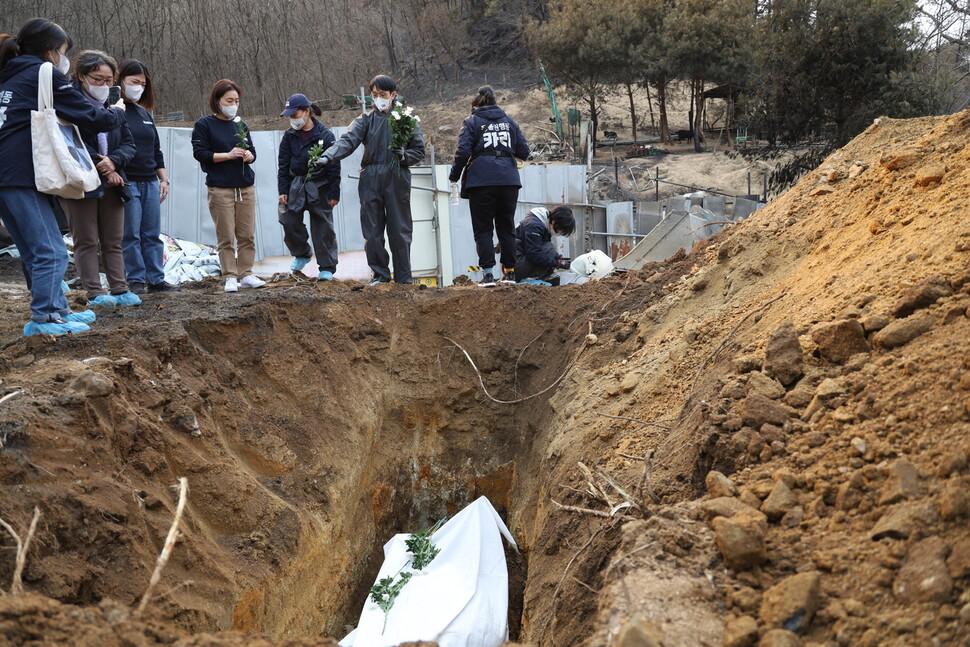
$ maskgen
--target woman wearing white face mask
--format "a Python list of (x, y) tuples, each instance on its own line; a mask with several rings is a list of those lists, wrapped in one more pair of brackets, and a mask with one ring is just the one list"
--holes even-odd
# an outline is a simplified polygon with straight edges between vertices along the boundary
[[(74, 243), (75, 265), (90, 304), (101, 306), (140, 305), (141, 299), (129, 290), (121, 247), (124, 228), (124, 202), (129, 199), (124, 168), (135, 154), (135, 144), (126, 121), (107, 132), (80, 126), (81, 135), (102, 177), (102, 186), (78, 200), (60, 198), (60, 202), (69, 223)], [(106, 102), (117, 73), (117, 64), (113, 58), (101, 51), (88, 50), (80, 52), (75, 61), (75, 86), (92, 106), (100, 107)], [(102, 288), (99, 273), (99, 259), (107, 279), (109, 290)]]
[(126, 107), (126, 117), (135, 142), (135, 155), (125, 168), (129, 184), (130, 200), (125, 203), (125, 222), (122, 248), (129, 286), (133, 293), (156, 292), (179, 291), (178, 287), (164, 281), (163, 258), (164, 246), (160, 238), (161, 214), (160, 204), (166, 199), (170, 184), (168, 179), (158, 133), (150, 111), (155, 109), (154, 85), (146, 67), (138, 60), (124, 60), (120, 65), (119, 80)]
[[(311, 248), (309, 242), (311, 238), (319, 270), (318, 280), (333, 280), (338, 260), (338, 251), (332, 211), (340, 200), (340, 162), (332, 163), (327, 166), (310, 165), (311, 151), (322, 152), (336, 141), (328, 126), (314, 116), (322, 115), (321, 109), (302, 94), (294, 94), (287, 100), (280, 117), (289, 117), (290, 128), (284, 132), (280, 144), (278, 158), (279, 221), (283, 227), (284, 241), (294, 258), (290, 265), (293, 272), (302, 270), (310, 260)], [(304, 222), (304, 212), (310, 213), (310, 234)]]
[(209, 98), (209, 106), (213, 114), (199, 119), (195, 124), (192, 135), (193, 153), (206, 176), (210, 214), (215, 224), (221, 272), (226, 277), (225, 292), (236, 292), (240, 288), (260, 288), (266, 283), (252, 273), (255, 256), (255, 203), (254, 174), (251, 165), (255, 160), (255, 151), (248, 127), (237, 115), (242, 90), (239, 85), (229, 79), (221, 79), (213, 85)]
[(38, 107), (38, 79), (43, 63), (53, 64), (53, 101), (58, 117), (81, 127), (111, 129), (125, 121), (122, 106), (106, 109), (94, 106), (68, 83), (65, 73), (71, 67), (67, 53), (72, 45), (71, 39), (60, 26), (45, 19), (36, 18), (26, 22), (16, 35), (0, 34), (0, 174), (0, 217), (15, 243), (30, 281), (31, 297), (31, 318), (24, 328), (24, 335), (45, 334), (54, 335), (85, 331), (96, 318), (92, 311), (72, 313), (61, 290), (61, 281), (68, 263), (68, 258), (54, 212), (50, 196), (39, 193), (36, 188), (32, 151), (31, 114)]

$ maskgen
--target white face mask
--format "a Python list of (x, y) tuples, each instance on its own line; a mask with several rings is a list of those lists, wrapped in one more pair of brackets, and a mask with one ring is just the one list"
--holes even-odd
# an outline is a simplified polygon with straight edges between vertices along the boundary
[(110, 86), (94, 86), (86, 84), (86, 92), (93, 98), (101, 102), (107, 101), (110, 90)]
[(66, 76), (70, 70), (70, 66), (71, 66), (69, 58), (65, 55), (63, 53), (60, 57), (56, 67), (60, 72)]
[(374, 104), (377, 109), (382, 112), (387, 111), (391, 104), (391, 99), (387, 99), (379, 97), (375, 97), (374, 100)]
[(141, 85), (127, 85), (127, 83), (124, 87), (126, 97), (134, 102), (138, 102), (142, 96), (145, 88)]
[(290, 126), (295, 130), (299, 130), (303, 129), (306, 124), (306, 118), (290, 118)]
[(238, 105), (221, 105), (221, 111), (223, 115), (230, 119), (235, 118), (238, 110)]

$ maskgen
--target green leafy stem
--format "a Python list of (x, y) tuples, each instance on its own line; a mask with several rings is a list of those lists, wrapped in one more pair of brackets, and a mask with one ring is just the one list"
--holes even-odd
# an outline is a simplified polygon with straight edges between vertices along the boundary
[(409, 564), (414, 571), (420, 571), (427, 567), (441, 551), (431, 543), (431, 536), (440, 528), (445, 520), (441, 519), (429, 529), (412, 534), (405, 541), (406, 548), (412, 557), (394, 576), (382, 578), (371, 588), (369, 593), (371, 600), (379, 606), (385, 613), (384, 626), (382, 633), (386, 630), (387, 616), (404, 586), (410, 580), (414, 573), (410, 571), (402, 572)]

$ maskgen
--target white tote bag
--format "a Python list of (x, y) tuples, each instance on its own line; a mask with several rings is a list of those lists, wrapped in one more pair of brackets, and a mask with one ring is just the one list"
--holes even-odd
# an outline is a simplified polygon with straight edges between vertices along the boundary
[(39, 192), (71, 199), (82, 199), (86, 192), (96, 190), (101, 184), (101, 178), (83, 142), (76, 126), (59, 120), (53, 107), (52, 63), (43, 63), (40, 68), (38, 83), (38, 110), (31, 113), (32, 150), (36, 187)]

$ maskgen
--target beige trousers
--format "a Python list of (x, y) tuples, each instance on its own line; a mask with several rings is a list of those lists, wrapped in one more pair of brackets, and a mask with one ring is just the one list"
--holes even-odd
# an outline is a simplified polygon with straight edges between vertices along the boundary
[(99, 260), (104, 270), (111, 293), (115, 295), (127, 292), (126, 273), (121, 246), (124, 229), (124, 205), (116, 187), (106, 187), (104, 197), (100, 199), (89, 198), (76, 200), (60, 198), (60, 204), (67, 218), (74, 243), (74, 258), (76, 269), (89, 300), (107, 293), (101, 286), (99, 274)]
[(218, 253), (222, 276), (240, 278), (251, 274), (255, 258), (255, 188), (251, 187), (239, 188), (208, 187), (208, 205), (216, 230)]

